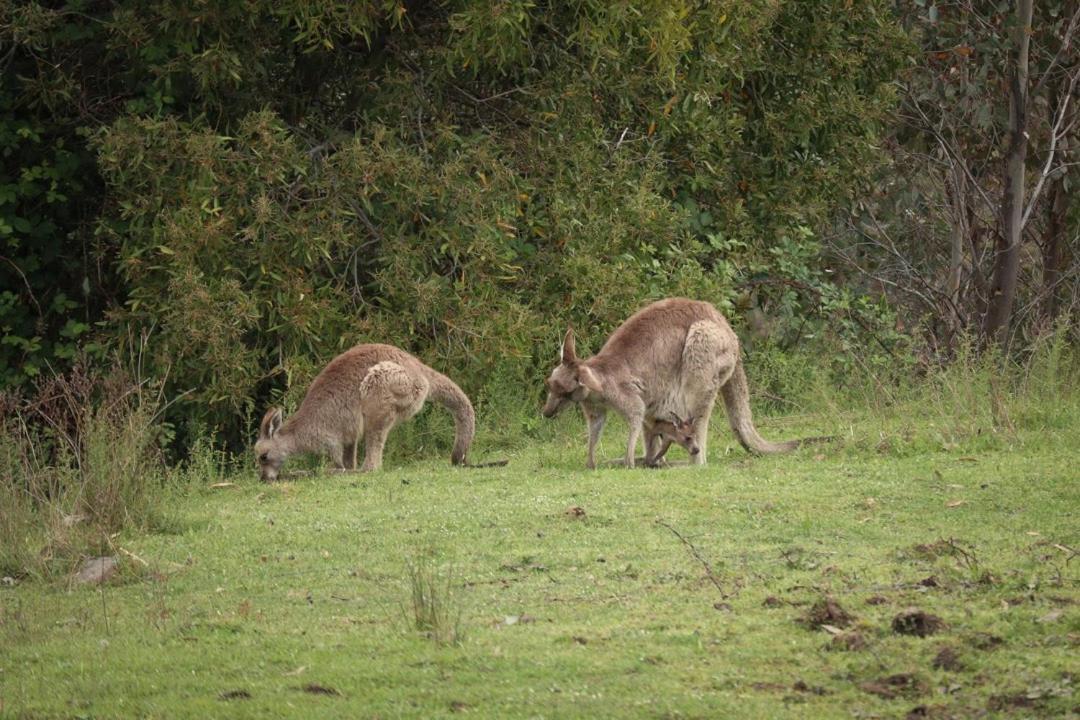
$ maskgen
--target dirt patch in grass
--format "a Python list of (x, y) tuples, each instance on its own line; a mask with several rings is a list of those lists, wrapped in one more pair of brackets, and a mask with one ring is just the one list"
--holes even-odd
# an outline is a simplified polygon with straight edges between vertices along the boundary
[(950, 555), (952, 550), (949, 542), (943, 539), (940, 539), (931, 543), (924, 543), (916, 544), (911, 547), (911, 552), (915, 555), (920, 556), (926, 559), (935, 559), (939, 557)]
[(1017, 693), (1015, 694), (1009, 694), (995, 695), (990, 697), (987, 703), (987, 707), (990, 711), (997, 712), (1001, 712), (1014, 709), (1035, 708), (1038, 704), (1038, 700), (1030, 697), (1023, 693)]
[(829, 690), (821, 686), (813, 686), (800, 679), (795, 682), (792, 687), (794, 691), (822, 696), (830, 694)]
[(975, 569), (979, 564), (973, 545), (967, 541), (956, 538), (941, 538), (931, 543), (913, 545), (910, 549), (910, 554), (916, 557), (927, 560), (935, 560), (942, 557), (957, 557), (965, 566)]
[(975, 632), (967, 638), (968, 644), (977, 649), (985, 651), (994, 650), (1004, 644), (1004, 639), (999, 636), (990, 633), (982, 632)]
[(812, 628), (818, 629), (826, 625), (841, 628), (850, 625), (855, 618), (849, 613), (832, 597), (823, 597), (814, 603), (803, 619), (803, 623)]
[(922, 695), (928, 692), (928, 686), (926, 682), (917, 676), (909, 673), (899, 673), (876, 680), (860, 683), (859, 687), (865, 692), (876, 695), (885, 699), (891, 699), (902, 696), (911, 699)]
[(499, 570), (513, 573), (528, 572), (547, 572), (548, 568), (544, 565), (538, 562), (534, 556), (522, 556), (518, 562), (510, 562), (500, 565)]
[(770, 692), (783, 692), (792, 691), (800, 693), (822, 696), (831, 694), (831, 691), (821, 686), (811, 685), (800, 679), (798, 679), (790, 686), (783, 683), (760, 681), (752, 683), (751, 687), (756, 690)]
[(963, 669), (963, 663), (960, 661), (958, 651), (953, 646), (942, 646), (932, 662), (932, 667), (936, 669), (955, 672)]
[(913, 607), (906, 609), (894, 617), (892, 624), (892, 629), (896, 634), (913, 635), (919, 637), (925, 637), (940, 631), (946, 626), (943, 620), (939, 617)]
[(829, 644), (830, 649), (845, 651), (859, 651), (863, 650), (868, 646), (868, 642), (863, 634), (857, 631), (846, 631), (833, 636)]

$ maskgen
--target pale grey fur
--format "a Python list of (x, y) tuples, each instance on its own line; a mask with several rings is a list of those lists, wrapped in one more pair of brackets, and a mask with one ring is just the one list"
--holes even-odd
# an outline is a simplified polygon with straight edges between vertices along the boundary
[[(709, 419), (718, 393), (722, 393), (732, 428), (741, 444), (751, 451), (763, 453), (780, 452), (798, 448), (800, 440), (774, 444), (762, 439), (754, 427), (749, 405), (749, 393), (740, 353), (739, 340), (721, 313), (708, 303), (681, 298), (671, 298), (653, 303), (634, 314), (615, 331), (597, 354), (585, 360), (577, 358), (573, 330), (567, 330), (560, 353), (560, 362), (546, 381), (549, 391), (542, 413), (549, 418), (571, 403), (580, 403), (589, 427), (587, 467), (595, 467), (595, 448), (610, 408), (624, 417), (630, 427), (624, 463), (633, 468), (636, 445), (644, 427), (671, 415), (695, 418), (694, 429), (698, 453), (691, 458), (695, 464), (706, 464)], [(658, 458), (660, 435), (649, 431), (645, 457)]]
[(276, 478), (285, 459), (292, 454), (306, 452), (327, 454), (337, 469), (355, 470), (358, 441), (363, 436), (365, 448), (362, 472), (381, 468), (384, 447), (390, 430), (397, 424), (416, 415), (429, 397), (447, 408), (455, 419), (455, 443), (451, 459), (455, 465), (465, 464), (467, 452), (475, 432), (475, 415), (469, 399), (453, 381), (404, 351), (389, 345), (366, 344), (357, 346), (333, 359), (313, 382), (296, 413), (285, 421), (281, 408), (272, 408), (264, 415), (255, 449), (262, 479), (268, 481)]

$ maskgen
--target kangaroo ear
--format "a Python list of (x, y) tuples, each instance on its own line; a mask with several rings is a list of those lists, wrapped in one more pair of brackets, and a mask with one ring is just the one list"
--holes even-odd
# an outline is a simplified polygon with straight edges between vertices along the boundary
[(589, 390), (596, 393), (602, 394), (602, 387), (600, 379), (592, 369), (585, 365), (580, 365), (578, 371), (578, 381)]
[(268, 409), (261, 422), (260, 427), (260, 438), (271, 438), (278, 432), (283, 420), (283, 409), (276, 407)]
[(670, 415), (671, 421), (674, 425), (678, 426), (683, 424), (683, 422), (679, 416), (675, 413), (673, 411)]
[(575, 340), (572, 328), (568, 328), (566, 333), (560, 350), (561, 360), (562, 364), (570, 365), (577, 361)]

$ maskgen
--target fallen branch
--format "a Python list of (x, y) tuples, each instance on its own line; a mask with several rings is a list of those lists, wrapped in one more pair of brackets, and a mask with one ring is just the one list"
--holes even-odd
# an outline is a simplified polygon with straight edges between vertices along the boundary
[(120, 546), (116, 546), (119, 551), (136, 561), (145, 567), (149, 567), (149, 563), (145, 560), (134, 553)]
[(676, 529), (667, 523), (661, 520), (655, 520), (656, 524), (667, 529), (675, 535), (688, 549), (691, 555), (703, 566), (707, 577), (725, 600), (732, 597), (737, 593), (727, 593), (709, 563), (705, 559), (694, 545)]
[(470, 469), (480, 468), (501, 467), (508, 465), (509, 459), (502, 459), (500, 460), (491, 461), (480, 463), (465, 463), (463, 466)]

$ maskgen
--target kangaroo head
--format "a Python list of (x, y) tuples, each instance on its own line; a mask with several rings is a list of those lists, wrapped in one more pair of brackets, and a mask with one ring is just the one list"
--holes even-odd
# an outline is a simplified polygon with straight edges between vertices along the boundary
[(260, 474), (260, 479), (265, 482), (270, 482), (276, 479), (288, 453), (278, 433), (283, 421), (283, 409), (274, 407), (268, 410), (261, 421), (259, 437), (254, 447)]
[(660, 420), (655, 423), (654, 428), (664, 438), (680, 445), (693, 457), (701, 451), (695, 439), (695, 418), (691, 416), (684, 420), (672, 412), (670, 421)]
[(544, 417), (553, 417), (561, 410), (572, 402), (579, 402), (593, 393), (602, 393), (601, 381), (596, 372), (577, 357), (573, 332), (572, 328), (567, 330), (560, 352), (560, 361), (545, 382), (548, 389), (547, 400), (541, 411)]

